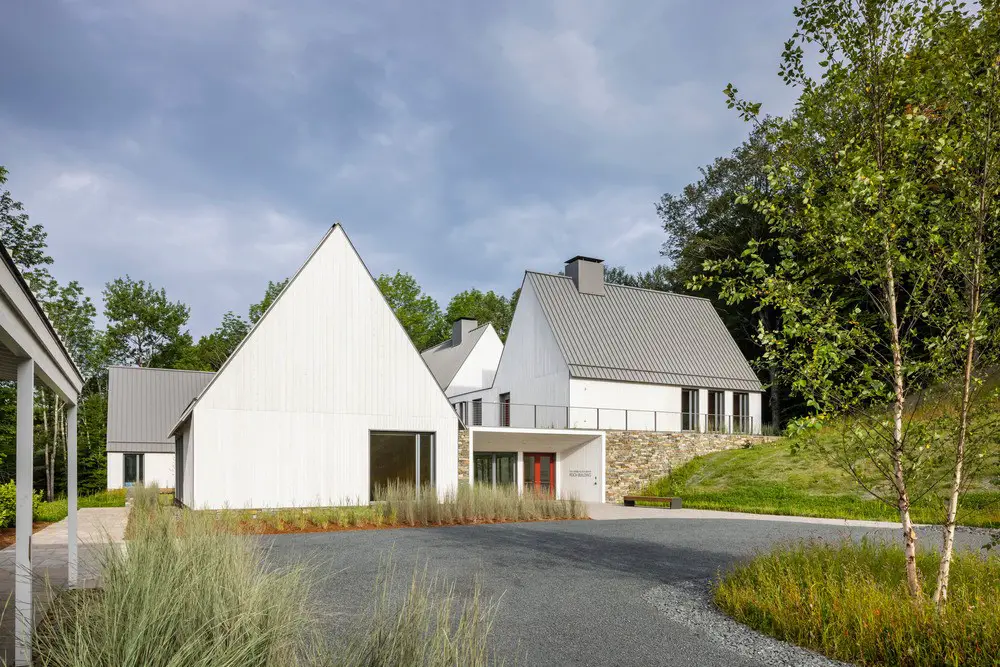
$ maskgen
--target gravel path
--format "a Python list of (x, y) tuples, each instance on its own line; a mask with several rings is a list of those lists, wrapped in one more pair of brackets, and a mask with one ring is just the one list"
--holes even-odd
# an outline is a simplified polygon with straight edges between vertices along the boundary
[(847, 664), (824, 657), (812, 651), (785, 643), (757, 632), (733, 620), (721, 612), (712, 604), (707, 587), (691, 582), (657, 587), (646, 593), (646, 599), (670, 620), (688, 627), (702, 634), (714, 644), (725, 646), (733, 652), (762, 664), (786, 667), (835, 667)]
[[(468, 595), (478, 580), (486, 596), (500, 602), (492, 643), (511, 665), (712, 665), (831, 664), (814, 656), (744, 630), (708, 607), (706, 596), (712, 579), (723, 569), (779, 542), (815, 539), (835, 541), (847, 538), (899, 539), (896, 530), (753, 520), (648, 519), (642, 520), (581, 521), (283, 535), (262, 538), (270, 547), (270, 559), (278, 565), (305, 560), (316, 573), (316, 594), (333, 635), (345, 618), (365, 608), (371, 600), (381, 560), (390, 554), (398, 575), (394, 581), (395, 594), (401, 594), (414, 570), (425, 567), (455, 585), (458, 596)], [(961, 533), (959, 543), (972, 548), (986, 541), (985, 536)], [(933, 544), (940, 538), (938, 529), (921, 530), (922, 543)]]

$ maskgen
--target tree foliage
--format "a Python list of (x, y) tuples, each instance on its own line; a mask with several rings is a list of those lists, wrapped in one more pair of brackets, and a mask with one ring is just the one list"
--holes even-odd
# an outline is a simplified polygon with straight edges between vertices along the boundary
[[(767, 184), (742, 199), (766, 220), (768, 236), (750, 240), (739, 257), (706, 262), (709, 274), (695, 283), (716, 285), (731, 303), (755, 302), (755, 309), (772, 308), (781, 315), (778, 328), (757, 331), (767, 362), (778, 367), (818, 416), (847, 415), (840, 448), (833, 453), (867, 490), (897, 508), (903, 527), (907, 581), (912, 596), (921, 594), (916, 565), (916, 537), (909, 514), (911, 504), (938, 484), (933, 474), (948, 450), (948, 430), (939, 420), (913, 419), (928, 387), (953, 369), (929, 349), (956, 272), (955, 254), (968, 234), (955, 226), (956, 191), (945, 185), (955, 164), (972, 157), (955, 137), (956, 128), (949, 116), (969, 113), (969, 99), (949, 98), (941, 83), (940, 64), (965, 62), (950, 31), (954, 23), (973, 22), (962, 4), (941, 0), (803, 0), (795, 11), (799, 30), (785, 45), (780, 71), (785, 81), (801, 91), (794, 118), (768, 129), (768, 140), (777, 147), (767, 166)], [(756, 123), (760, 105), (741, 100), (731, 85), (727, 90), (731, 106)], [(809, 75), (806, 49), (819, 50), (818, 79)], [(967, 281), (957, 291), (968, 294)]]
[(425, 293), (413, 277), (409, 274), (398, 271), (393, 275), (381, 274), (376, 281), (378, 286), (391, 308), (418, 350), (424, 350), (449, 338), (448, 325), (436, 301)]
[(456, 294), (450, 301), (443, 317), (446, 325), (462, 317), (473, 318), (481, 324), (491, 323), (501, 339), (506, 341), (513, 315), (514, 301), (492, 291), (484, 292), (474, 288)]
[(158, 360), (169, 364), (179, 359), (191, 342), (190, 334), (182, 329), (187, 323), (189, 316), (189, 308), (181, 302), (173, 302), (168, 299), (164, 288), (157, 289), (144, 281), (125, 276), (107, 283), (104, 292), (104, 314), (107, 321), (104, 343), (105, 356), (113, 363), (145, 367)]

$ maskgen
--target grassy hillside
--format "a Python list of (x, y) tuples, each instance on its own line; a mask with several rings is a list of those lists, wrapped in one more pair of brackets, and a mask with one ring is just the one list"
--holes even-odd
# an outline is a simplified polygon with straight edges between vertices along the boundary
[[(832, 465), (819, 453), (809, 448), (801, 448), (793, 453), (792, 440), (782, 439), (773, 443), (761, 444), (749, 449), (734, 450), (698, 457), (645, 489), (644, 494), (663, 496), (681, 496), (685, 507), (770, 514), (880, 520), (898, 520), (896, 512), (864, 492), (848, 473)], [(959, 520), (963, 525), (1000, 528), (1000, 470), (993, 467), (965, 497)], [(937, 496), (925, 498), (913, 508), (914, 520), (920, 523), (941, 523), (944, 515), (944, 499)]]

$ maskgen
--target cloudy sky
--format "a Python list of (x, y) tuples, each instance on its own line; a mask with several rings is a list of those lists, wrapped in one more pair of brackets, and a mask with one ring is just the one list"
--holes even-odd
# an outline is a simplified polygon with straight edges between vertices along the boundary
[(775, 74), (782, 43), (792, 32), (791, 0), (527, 0), (523, 2), (258, 0), (7, 0), (0, 27), (0, 162), (11, 172), (7, 188), (48, 231), (56, 278), (80, 280), (96, 300), (104, 282), (123, 274), (145, 279), (192, 306), (191, 330), (197, 335), (211, 331), (226, 310), (244, 312), (269, 281), (292, 273), (332, 222), (342, 221), (372, 273), (408, 271), (444, 306), (453, 293), (471, 287), (511, 293), (524, 269), (557, 270), (571, 254), (595, 255), (635, 271), (656, 265), (663, 236), (653, 206), (663, 192), (675, 192), (697, 177), (697, 168), (741, 142), (748, 128), (726, 106), (721, 90), (730, 81), (772, 113), (787, 112), (793, 97)]

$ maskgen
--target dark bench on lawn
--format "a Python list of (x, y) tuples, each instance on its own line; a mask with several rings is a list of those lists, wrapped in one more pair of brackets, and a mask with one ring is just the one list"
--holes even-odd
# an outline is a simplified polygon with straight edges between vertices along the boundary
[(669, 505), (669, 509), (682, 509), (682, 499), (679, 497), (665, 497), (643, 496), (624, 496), (623, 503), (625, 506), (634, 507), (637, 501), (647, 503), (655, 503)]

